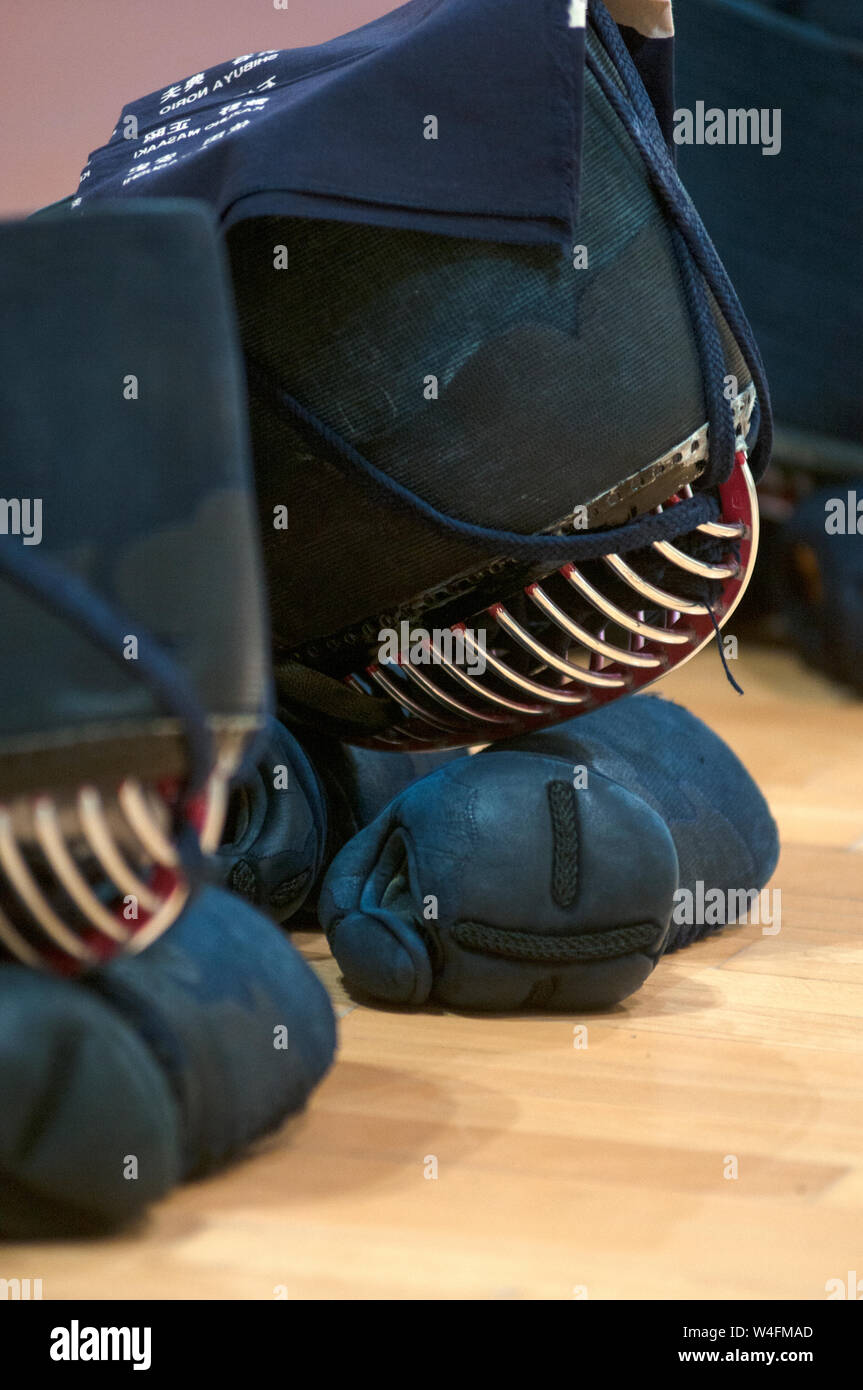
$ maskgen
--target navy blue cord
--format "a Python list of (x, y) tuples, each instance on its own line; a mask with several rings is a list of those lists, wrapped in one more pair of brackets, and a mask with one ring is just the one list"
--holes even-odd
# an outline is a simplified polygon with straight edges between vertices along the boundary
[(566, 535), (523, 534), (484, 527), (446, 515), (379, 469), (338, 433), (284, 389), (272, 374), (247, 355), (246, 364), (248, 381), (251, 388), (289, 414), (315, 437), (324, 441), (364, 485), (385, 493), (389, 502), (425, 519), (448, 534), (478, 546), (485, 553), (531, 562), (541, 561), (554, 566), (597, 558), (612, 553), (622, 554), (647, 547), (655, 540), (668, 540), (687, 533), (705, 521), (715, 520), (719, 514), (718, 502), (704, 493), (682, 502), (658, 515), (648, 514), (622, 526), (580, 534), (573, 532)]
[[(772, 415), (769, 390), (759, 350), (734, 288), (693, 204), (679, 180), (650, 100), (618, 29), (601, 0), (589, 0), (590, 19), (626, 88), (633, 110), (629, 108), (623, 93), (588, 53), (588, 66), (640, 153), (653, 184), (695, 263), (711, 290), (730, 330), (738, 343), (755, 385), (760, 407), (758, 438), (751, 459), (751, 467), (757, 481), (769, 463), (773, 439)], [(708, 402), (715, 390), (720, 393), (719, 383), (706, 379), (704, 384)]]
[[(204, 712), (194, 688), (184, 672), (136, 622), (125, 620), (102, 597), (93, 591), (76, 575), (62, 568), (47, 557), (38, 556), (11, 537), (0, 537), (0, 571), (17, 587), (67, 619), (127, 671), (131, 665), (123, 656), (124, 639), (131, 632), (138, 634), (140, 655), (134, 670), (165, 710), (182, 721), (190, 765), (185, 794), (187, 798), (203, 788), (213, 767), (213, 743)], [(189, 837), (183, 835), (190, 861), (199, 859)]]
[(693, 263), (687, 247), (676, 227), (671, 227), (671, 238), (678, 261), (685, 295), (691, 317), (695, 325), (695, 338), (704, 389), (709, 431), (709, 450), (707, 463), (700, 479), (700, 486), (707, 488), (725, 483), (734, 469), (736, 439), (733, 403), (725, 397), (723, 386), (726, 370), (725, 357), (718, 328), (708, 300), (704, 284)]
[(712, 606), (708, 601), (706, 605), (713, 627), (716, 640), (716, 644), (727, 680), (736, 692), (741, 695), (745, 693), (732, 674), (726, 658), (722, 642), (722, 632)]

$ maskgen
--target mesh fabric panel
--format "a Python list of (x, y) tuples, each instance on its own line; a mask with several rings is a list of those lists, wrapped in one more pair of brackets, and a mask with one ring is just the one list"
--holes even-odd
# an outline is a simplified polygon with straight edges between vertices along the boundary
[[(270, 217), (245, 220), (230, 230), (229, 244), (244, 346), (251, 360), (388, 475), (451, 516), (483, 525), (526, 532), (542, 531), (670, 449), (705, 423), (706, 411), (697, 351), (669, 230), (640, 158), (590, 73), (586, 75), (583, 177), (579, 244), (587, 247), (588, 267), (579, 270), (554, 247), (505, 246), (414, 231)], [(471, 585), (478, 566), (477, 550), (439, 532), (413, 513), (386, 511), (285, 416), (252, 392), (252, 427), (277, 652), (317, 641), (314, 663), (337, 673), (364, 620), (368, 631), (436, 585)], [(743, 388), (750, 375), (717, 313), (728, 366)], [(273, 531), (272, 507), (289, 506), (290, 531)], [(288, 270), (273, 268), (279, 246), (288, 248)], [(428, 400), (423, 387), (430, 376), (437, 378), (438, 398)]]

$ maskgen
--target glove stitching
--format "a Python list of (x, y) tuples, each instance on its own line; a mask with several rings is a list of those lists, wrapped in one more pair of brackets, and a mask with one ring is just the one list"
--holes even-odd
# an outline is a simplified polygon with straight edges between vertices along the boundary
[(660, 932), (655, 923), (634, 924), (610, 930), (566, 936), (539, 936), (533, 933), (501, 929), (477, 922), (464, 921), (453, 924), (450, 932), (451, 938), (464, 949), (500, 958), (539, 963), (553, 961), (566, 963), (617, 958), (644, 949), (655, 950)]
[(555, 904), (562, 909), (572, 908), (578, 895), (579, 859), (578, 815), (574, 789), (568, 782), (557, 780), (549, 783), (547, 789), (551, 817), (553, 846), (551, 895)]
[(304, 888), (311, 876), (310, 869), (303, 869), (299, 873), (280, 882), (268, 895), (268, 902), (279, 910), (284, 906), (290, 906), (301, 889)]

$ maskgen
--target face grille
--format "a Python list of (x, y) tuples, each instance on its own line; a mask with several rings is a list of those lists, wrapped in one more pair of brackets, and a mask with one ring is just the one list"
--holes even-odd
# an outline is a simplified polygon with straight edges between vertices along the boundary
[[(452, 625), (447, 633), (423, 634), (394, 660), (378, 657), (346, 679), (353, 688), (390, 699), (394, 720), (384, 733), (356, 741), (375, 748), (422, 750), (490, 741), (551, 725), (648, 686), (701, 650), (730, 616), (745, 591), (755, 561), (758, 539), (758, 501), (741, 433), (732, 476), (718, 489), (719, 519), (703, 524), (676, 544), (656, 540), (648, 551), (626, 559), (614, 553), (580, 566), (568, 564), (510, 597)], [(687, 484), (652, 511), (657, 514), (693, 495)]]
[[(27, 965), (71, 975), (103, 963), (120, 952), (138, 953), (150, 944), (180, 915), (190, 891), (172, 826), (177, 798), (176, 786), (147, 787), (128, 779), (109, 795), (93, 786), (81, 786), (74, 795), (60, 800), (48, 795), (22, 797), (0, 807), (0, 948)], [(221, 769), (213, 774), (203, 795), (187, 808), (186, 817), (195, 829), (202, 852), (211, 853), (218, 847), (225, 811), (228, 777)]]

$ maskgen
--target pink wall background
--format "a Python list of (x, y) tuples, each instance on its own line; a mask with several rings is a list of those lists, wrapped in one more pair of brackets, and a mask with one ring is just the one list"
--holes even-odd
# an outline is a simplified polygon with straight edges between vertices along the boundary
[(0, 0), (0, 33), (4, 57), (0, 99), (0, 218), (24, 214), (73, 192), (90, 151), (107, 141), (125, 102), (236, 55), (270, 48), (312, 45), (351, 30), (396, 7), (402, 0), (289, 0), (288, 10), (274, 9), (273, 0)]

